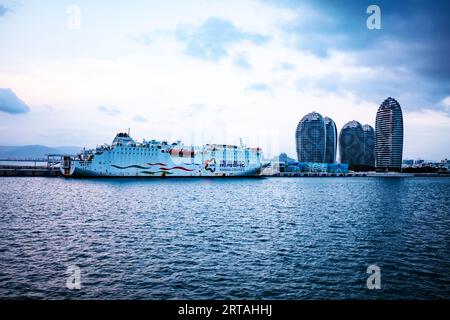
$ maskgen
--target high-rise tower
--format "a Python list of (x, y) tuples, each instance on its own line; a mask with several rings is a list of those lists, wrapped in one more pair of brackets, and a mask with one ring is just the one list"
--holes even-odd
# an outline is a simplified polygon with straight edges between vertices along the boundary
[(354, 120), (344, 125), (340, 132), (339, 139), (340, 162), (344, 163), (348, 163), (350, 165), (362, 165), (364, 162), (364, 134), (363, 129), (360, 123)]
[(363, 126), (364, 139), (363, 148), (363, 164), (367, 166), (374, 167), (375, 167), (375, 137), (374, 128), (367, 124)]
[(335, 122), (330, 118), (325, 116), (324, 120), (326, 131), (326, 140), (325, 157), (324, 162), (327, 163), (333, 163), (336, 161), (337, 143), (337, 130)]
[(298, 124), (296, 131), (296, 146), (298, 161), (301, 162), (318, 162), (320, 163), (324, 162), (326, 145), (326, 129), (323, 117), (318, 112), (312, 112), (303, 117)]
[(402, 111), (399, 103), (394, 98), (388, 97), (380, 106), (376, 114), (375, 137), (376, 168), (379, 170), (400, 170), (402, 162), (403, 142), (403, 122)]

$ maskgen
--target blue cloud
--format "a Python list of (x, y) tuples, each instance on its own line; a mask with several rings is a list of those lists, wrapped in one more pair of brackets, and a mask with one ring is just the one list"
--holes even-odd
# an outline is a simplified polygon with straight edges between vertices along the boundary
[(248, 41), (260, 45), (265, 43), (270, 39), (266, 36), (261, 34), (242, 31), (229, 21), (216, 17), (212, 17), (207, 20), (201, 25), (197, 27), (191, 27), (187, 26), (179, 27), (176, 32), (176, 37), (181, 41), (186, 42), (186, 46), (184, 53), (192, 57), (216, 61), (223, 57), (227, 56), (228, 52), (226, 48), (227, 45), (241, 41)]
[(371, 101), (378, 104), (390, 95), (394, 97), (401, 103), (403, 110), (414, 111), (425, 109), (434, 109), (446, 112), (450, 114), (450, 109), (445, 107), (442, 103), (436, 102), (438, 98), (445, 91), (440, 87), (431, 82), (420, 81), (408, 71), (392, 70), (380, 70), (373, 73), (361, 73), (350, 76), (335, 72), (315, 77), (304, 77), (297, 79), (296, 84), (297, 91), (305, 92), (312, 91), (319, 95), (326, 96), (334, 95), (341, 96), (345, 96), (351, 94), (359, 100)]
[(248, 88), (247, 88), (248, 90), (259, 91), (270, 91), (270, 86), (266, 84), (262, 83), (253, 83), (255, 84), (250, 84)]
[(0, 17), (5, 15), (8, 12), (12, 12), (12, 10), (6, 7), (1, 4), (0, 5)]
[(0, 89), (0, 111), (13, 114), (26, 113), (29, 111), (29, 107), (13, 93), (10, 89), (6, 88), (5, 89), (1, 88)]
[(281, 65), (281, 69), (286, 70), (290, 70), (288, 71), (295, 70), (295, 65), (287, 62), (283, 62)]
[(121, 112), (117, 107), (113, 106), (105, 105), (103, 105), (98, 107), (98, 110), (106, 114), (111, 116), (113, 115), (117, 115), (121, 113)]
[[(418, 0), (376, 1), (381, 10), (381, 30), (369, 30), (366, 26), (366, 21), (369, 16), (366, 12), (367, 6), (374, 4), (372, 0), (348, 1), (344, 6), (341, 2), (327, 0), (305, 1), (292, 1), (287, 0), (274, 2), (278, 5), (287, 6), (298, 13), (299, 19), (282, 26), (284, 30), (297, 38), (298, 49), (309, 51), (321, 57), (327, 57), (330, 50), (378, 52), (378, 59), (372, 59), (374, 54), (362, 61), (366, 64), (398, 65), (399, 61), (423, 74), (430, 74), (436, 77), (447, 78), (450, 73), (450, 61), (447, 57), (450, 47), (450, 21), (449, 17), (450, 7), (450, 1), (436, 1), (430, 2)], [(307, 20), (303, 11), (306, 3), (319, 14), (314, 20)], [(400, 43), (404, 44), (400, 51), (398, 47), (389, 48), (382, 47), (383, 43)]]
[[(432, 2), (417, 0), (401, 0), (395, 1), (379, 0), (375, 2), (371, 0), (347, 1), (343, 4), (337, 1), (325, 0), (305, 1), (284, 0), (273, 2), (277, 5), (285, 6), (298, 13), (299, 18), (295, 21), (285, 23), (282, 27), (284, 31), (297, 39), (297, 48), (302, 51), (308, 51), (321, 58), (326, 59), (333, 50), (352, 54), (352, 64), (386, 71), (390, 76), (367, 80), (363, 79), (350, 85), (341, 79), (334, 79), (339, 82), (337, 90), (346, 87), (355, 92), (368, 95), (386, 96), (386, 88), (391, 91), (395, 88), (403, 91), (398, 93), (411, 97), (409, 108), (416, 109), (431, 105), (440, 110), (439, 103), (450, 91), (450, 60), (447, 55), (450, 50), (450, 2), (437, 0)], [(369, 16), (365, 11), (370, 4), (377, 4), (381, 10), (381, 30), (369, 30), (366, 25), (366, 21)], [(312, 19), (305, 15), (305, 7), (310, 9), (317, 14)], [(326, 81), (316, 85), (330, 88), (334, 85)]]
[(137, 122), (145, 122), (147, 121), (146, 118), (140, 115), (135, 115), (137, 116), (134, 116), (133, 120)]
[(238, 67), (245, 70), (249, 70), (253, 68), (251, 64), (249, 63), (247, 58), (246, 57), (242, 55), (238, 55), (234, 60), (234, 64)]

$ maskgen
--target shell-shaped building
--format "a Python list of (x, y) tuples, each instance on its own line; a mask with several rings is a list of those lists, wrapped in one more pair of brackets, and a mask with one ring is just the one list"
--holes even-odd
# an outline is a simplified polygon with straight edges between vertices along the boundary
[(298, 160), (300, 162), (324, 162), (326, 150), (326, 130), (324, 118), (318, 112), (311, 112), (302, 118), (298, 124), (296, 131), (296, 148)]
[(337, 145), (337, 128), (335, 122), (330, 118), (325, 116), (324, 120), (326, 131), (326, 140), (325, 155), (324, 162), (327, 163), (333, 163), (336, 161)]
[(364, 134), (362, 126), (359, 122), (353, 120), (344, 125), (340, 132), (339, 137), (340, 163), (347, 163), (350, 165), (360, 165), (364, 164)]
[(364, 157), (363, 164), (367, 166), (374, 167), (375, 167), (375, 135), (374, 128), (367, 124), (362, 126), (363, 130), (364, 144), (363, 143), (364, 151), (363, 149)]
[(375, 135), (375, 143), (376, 165), (377, 169), (384, 170), (401, 170), (403, 146), (403, 120), (402, 111), (399, 103), (394, 98), (388, 97), (380, 106), (376, 114)]

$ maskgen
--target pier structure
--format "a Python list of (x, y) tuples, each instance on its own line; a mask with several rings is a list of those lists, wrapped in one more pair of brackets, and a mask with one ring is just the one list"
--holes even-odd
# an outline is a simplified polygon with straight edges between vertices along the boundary
[(24, 158), (18, 159), (0, 159), (0, 176), (52, 176), (56, 177), (61, 175), (60, 169), (60, 165), (63, 157), (67, 155), (61, 154), (49, 154), (44, 158), (32, 158), (28, 159)]
[(280, 172), (269, 175), (266, 176), (269, 177), (363, 177), (370, 176), (365, 172), (357, 172), (339, 173), (335, 173), (315, 172)]

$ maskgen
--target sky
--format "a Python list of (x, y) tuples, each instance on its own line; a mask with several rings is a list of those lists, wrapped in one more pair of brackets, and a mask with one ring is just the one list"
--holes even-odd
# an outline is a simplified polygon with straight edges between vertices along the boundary
[[(351, 119), (374, 126), (376, 111), (383, 100), (390, 96), (398, 99), (403, 111), (405, 136), (403, 158), (438, 160), (450, 157), (450, 33), (450, 1), (324, 1), (267, 1), (263, 0), (191, 1), (50, 1), (0, 0), (0, 145), (44, 144), (50, 146), (79, 146), (93, 147), (98, 144), (110, 143), (117, 132), (130, 130), (134, 139), (181, 140), (186, 144), (225, 143), (262, 147), (267, 157), (283, 152), (295, 157), (295, 129), (301, 118), (314, 110), (335, 120), (339, 131)], [(380, 28), (369, 28), (374, 22), (373, 11), (366, 11), (371, 4), (380, 8)]]

